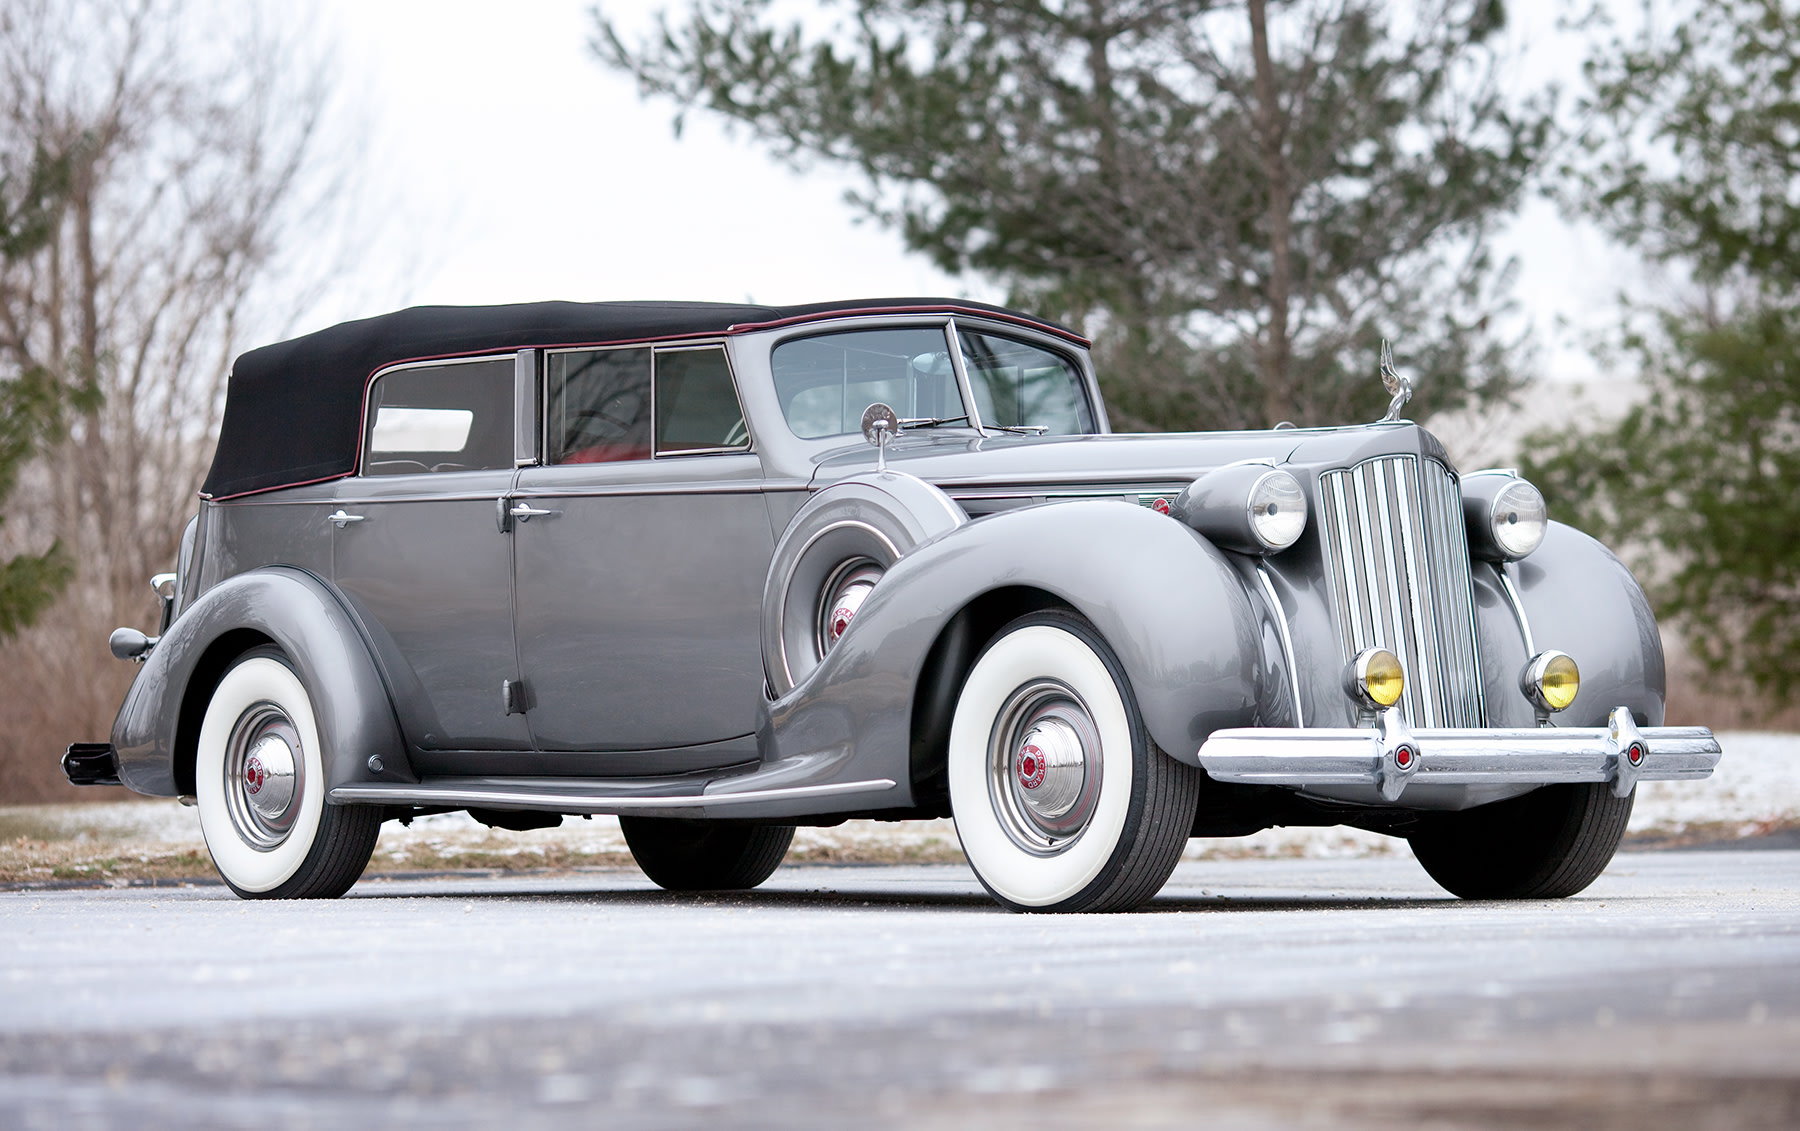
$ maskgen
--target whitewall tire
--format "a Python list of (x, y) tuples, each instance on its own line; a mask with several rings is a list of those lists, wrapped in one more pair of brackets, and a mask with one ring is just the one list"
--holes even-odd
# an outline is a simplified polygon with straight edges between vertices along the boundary
[(372, 852), (381, 821), (378, 808), (325, 806), (326, 780), (316, 717), (306, 687), (278, 650), (260, 647), (233, 663), (212, 693), (198, 737), (195, 771), (196, 802), (207, 847), (223, 879), (238, 895), (255, 898), (336, 897), (348, 889), (362, 872)]
[(1120, 664), (1092, 626), (1074, 613), (1055, 610), (1030, 614), (1008, 625), (981, 653), (962, 688), (951, 729), (947, 765), (952, 812), (964, 851), (981, 881), (1000, 902), (1016, 910), (1126, 911), (1151, 899), (1165, 883), (1185, 845), (1197, 806), (1200, 772), (1171, 759), (1150, 740)]

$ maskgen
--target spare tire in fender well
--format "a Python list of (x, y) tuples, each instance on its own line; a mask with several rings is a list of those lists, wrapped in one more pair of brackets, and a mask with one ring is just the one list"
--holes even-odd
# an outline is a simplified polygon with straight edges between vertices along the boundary
[(814, 670), (828, 644), (815, 640), (821, 603), (847, 567), (866, 563), (870, 577), (877, 577), (918, 545), (967, 524), (969, 518), (956, 503), (936, 487), (906, 473), (883, 471), (847, 478), (821, 489), (798, 510), (777, 542), (765, 582), (762, 610), (762, 647), (766, 676), (777, 697), (788, 692)]

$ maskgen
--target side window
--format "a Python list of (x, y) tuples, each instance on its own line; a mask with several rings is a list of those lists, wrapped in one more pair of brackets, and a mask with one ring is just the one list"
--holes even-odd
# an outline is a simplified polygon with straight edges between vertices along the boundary
[(655, 437), (657, 453), (665, 453), (746, 449), (750, 441), (724, 349), (714, 346), (699, 348), (658, 350), (655, 355)]
[(1037, 426), (1052, 435), (1090, 434), (1095, 431), (1094, 418), (1086, 399), (1080, 372), (1064, 357), (1045, 349), (979, 331), (964, 330), (958, 335), (972, 391), (983, 421), (1002, 427)]
[(789, 427), (801, 439), (858, 433), (863, 412), (871, 403), (885, 402), (903, 418), (958, 419), (967, 414), (958, 391), (945, 333), (937, 327), (840, 332), (784, 342), (774, 349), (771, 362), (776, 392)]
[(509, 469), (515, 466), (513, 443), (514, 356), (439, 364), (397, 370), (378, 376), (371, 392), (369, 417), (366, 423), (364, 475), (386, 475), (473, 470)]
[(645, 349), (564, 351), (549, 355), (547, 369), (549, 404), (547, 423), (547, 462), (567, 464), (644, 459), (651, 455), (651, 350)]

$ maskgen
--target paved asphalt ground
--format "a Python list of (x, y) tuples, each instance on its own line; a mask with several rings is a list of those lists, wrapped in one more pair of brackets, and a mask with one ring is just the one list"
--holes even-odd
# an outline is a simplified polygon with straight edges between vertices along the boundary
[(0, 1128), (161, 1127), (999, 1127), (1415, 1127), (1771, 1128), (1800, 1126), (1800, 851), (1624, 853), (1586, 894), (1560, 903), (1470, 904), (1446, 898), (1409, 857), (1339, 861), (1255, 860), (1186, 863), (1148, 911), (1120, 916), (1018, 916), (996, 910), (964, 867), (786, 867), (754, 894), (669, 896), (633, 872), (366, 881), (337, 903), (245, 903), (219, 887), (0, 892)]

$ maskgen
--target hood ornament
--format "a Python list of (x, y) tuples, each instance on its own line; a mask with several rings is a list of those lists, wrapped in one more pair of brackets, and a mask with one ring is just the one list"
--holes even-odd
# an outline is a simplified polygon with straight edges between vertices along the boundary
[(1385, 337), (1381, 343), (1379, 374), (1385, 388), (1392, 396), (1388, 409), (1379, 422), (1398, 422), (1400, 411), (1413, 395), (1413, 387), (1410, 381), (1400, 375), (1394, 367), (1390, 343)]

